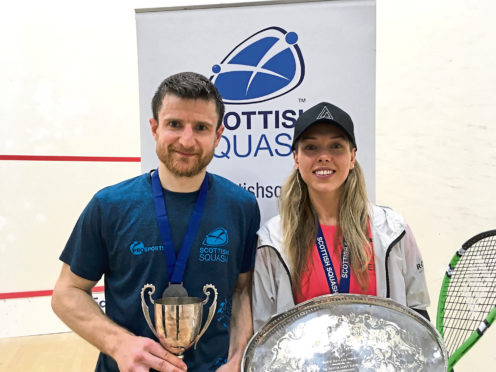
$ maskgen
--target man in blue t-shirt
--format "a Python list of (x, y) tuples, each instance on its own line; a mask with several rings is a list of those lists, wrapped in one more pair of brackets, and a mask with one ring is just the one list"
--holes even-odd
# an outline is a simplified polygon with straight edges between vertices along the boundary
[[(214, 85), (204, 76), (193, 73), (180, 73), (164, 79), (152, 100), (153, 117), (149, 122), (156, 144), (156, 152), (159, 159), (158, 169), (103, 189), (96, 193), (81, 215), (60, 257), (64, 264), (53, 294), (52, 306), (56, 314), (72, 329), (101, 351), (96, 367), (96, 371), (216, 371), (239, 371), (243, 351), (253, 331), (251, 319), (251, 279), (260, 213), (254, 196), (226, 179), (206, 172), (223, 132), (224, 104)], [(140, 292), (147, 282), (155, 286), (154, 301), (167, 294), (204, 298), (203, 285), (213, 284), (218, 292), (217, 306), (211, 323), (195, 347), (185, 351), (183, 360), (161, 346), (147, 324), (142, 310)], [(106, 314), (102, 312), (91, 296), (91, 290), (103, 275), (105, 284)], [(204, 309), (204, 324), (211, 299)]]

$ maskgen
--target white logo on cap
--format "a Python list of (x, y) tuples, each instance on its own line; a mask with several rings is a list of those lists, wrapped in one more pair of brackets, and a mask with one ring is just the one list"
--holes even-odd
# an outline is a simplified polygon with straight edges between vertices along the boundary
[(329, 119), (334, 120), (330, 112), (325, 105), (324, 107), (318, 116), (316, 120), (323, 119)]

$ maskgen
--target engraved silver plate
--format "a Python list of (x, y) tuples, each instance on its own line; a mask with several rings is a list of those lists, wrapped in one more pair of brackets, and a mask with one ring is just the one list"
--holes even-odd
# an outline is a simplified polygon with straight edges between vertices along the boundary
[(296, 371), (300, 372), (335, 371), (345, 372), (358, 371), (410, 372), (417, 371), (446, 372), (448, 358), (444, 343), (440, 335), (430, 322), (412, 310), (393, 301), (372, 296), (341, 294), (317, 297), (271, 318), (265, 326), (254, 335), (246, 347), (242, 363), (242, 372), (281, 372)]

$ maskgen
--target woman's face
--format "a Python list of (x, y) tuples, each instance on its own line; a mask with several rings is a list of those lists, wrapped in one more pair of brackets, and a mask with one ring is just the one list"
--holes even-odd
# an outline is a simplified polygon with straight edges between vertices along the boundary
[(298, 168), (302, 178), (308, 187), (310, 195), (321, 195), (327, 193), (333, 194), (338, 192), (345, 181), (350, 171), (354, 166), (356, 158), (356, 149), (351, 147), (350, 141), (344, 131), (334, 125), (326, 123), (314, 124), (302, 134), (298, 142), (296, 151), (293, 152), (295, 166)]

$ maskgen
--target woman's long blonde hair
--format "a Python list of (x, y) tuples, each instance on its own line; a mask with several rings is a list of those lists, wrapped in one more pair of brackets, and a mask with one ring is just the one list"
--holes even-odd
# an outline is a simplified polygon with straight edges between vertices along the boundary
[[(310, 253), (316, 239), (318, 219), (316, 212), (311, 202), (307, 187), (298, 170), (295, 168), (284, 184), (281, 191), (280, 210), (283, 233), (283, 243), (292, 268), (291, 272), (293, 287), (293, 291), (301, 295), (301, 284), (304, 271), (307, 266), (307, 260), (311, 257)], [(357, 160), (342, 187), (338, 211), (338, 239), (343, 236), (349, 247), (351, 259), (351, 267), (359, 282), (363, 290), (368, 287), (368, 277), (367, 270), (372, 254), (371, 246), (368, 237), (368, 211), (369, 205), (363, 173)]]

